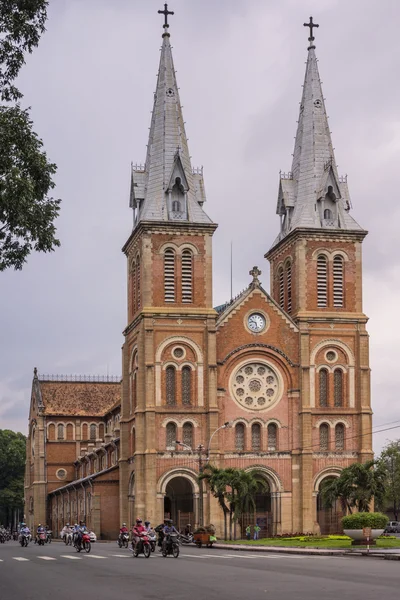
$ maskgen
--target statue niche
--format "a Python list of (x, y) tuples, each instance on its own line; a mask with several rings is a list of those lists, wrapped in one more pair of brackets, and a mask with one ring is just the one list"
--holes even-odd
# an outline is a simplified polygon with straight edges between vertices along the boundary
[(172, 219), (185, 219), (186, 211), (186, 196), (184, 187), (182, 183), (181, 177), (176, 177), (170, 193), (170, 215)]

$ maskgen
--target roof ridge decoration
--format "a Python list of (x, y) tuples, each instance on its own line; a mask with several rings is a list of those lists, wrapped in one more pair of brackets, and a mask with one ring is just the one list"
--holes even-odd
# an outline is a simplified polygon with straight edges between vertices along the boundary
[(202, 207), (206, 199), (202, 169), (192, 168), (179, 93), (170, 42), (168, 15), (174, 14), (165, 3), (163, 11), (157, 11), (165, 16), (160, 59), (145, 165), (132, 165), (130, 205), (134, 213), (134, 229), (141, 221), (174, 221), (205, 224), (212, 224), (211, 220), (204, 211)]
[(273, 245), (274, 246), (289, 233), (297, 228), (363, 231), (361, 227), (349, 214), (351, 203), (347, 183), (347, 177), (339, 177), (333, 148), (315, 50), (313, 30), (318, 26), (310, 16), (310, 22), (304, 24), (310, 31), (307, 62), (291, 170), (288, 174), (281, 172), (278, 195), (277, 212), (281, 219), (281, 231)]

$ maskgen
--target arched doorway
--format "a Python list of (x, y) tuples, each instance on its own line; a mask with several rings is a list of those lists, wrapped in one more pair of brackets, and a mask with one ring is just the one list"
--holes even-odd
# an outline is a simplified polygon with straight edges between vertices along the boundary
[(164, 518), (171, 518), (178, 530), (183, 530), (189, 522), (193, 526), (195, 522), (195, 514), (194, 491), (192, 483), (188, 478), (181, 476), (175, 476), (167, 484), (164, 499)]
[(317, 505), (317, 521), (319, 525), (321, 534), (324, 535), (328, 535), (340, 533), (343, 533), (343, 527), (342, 529), (341, 518), (345, 515), (339, 499), (334, 502), (331, 507), (326, 507), (323, 502), (321, 492), (323, 487), (336, 477), (332, 475), (328, 475), (319, 481), (317, 497), (316, 499)]
[(275, 528), (276, 529), (273, 516), (273, 506), (270, 482), (260, 474), (255, 476), (259, 481), (258, 490), (254, 498), (254, 510), (243, 513), (241, 520), (241, 528), (242, 538), (245, 538), (246, 527), (251, 526), (251, 535), (254, 536), (254, 526), (257, 524), (260, 528), (258, 536), (260, 538), (270, 537), (276, 534)]

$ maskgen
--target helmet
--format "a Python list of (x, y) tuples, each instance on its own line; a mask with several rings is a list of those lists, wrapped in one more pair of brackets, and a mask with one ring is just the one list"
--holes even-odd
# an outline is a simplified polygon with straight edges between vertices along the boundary
[(125, 527), (126, 527), (126, 523), (122, 523), (122, 526)]
[(136, 520), (136, 524), (142, 523), (142, 519), (141, 518), (137, 518)]
[(69, 527), (70, 526), (69, 523), (66, 523), (66, 527)]
[(43, 526), (39, 523), (38, 526), (39, 527)]
[(145, 521), (145, 525), (148, 526), (146, 525), (150, 525), (150, 521)]
[(21, 527), (25, 527), (27, 525), (24, 523), (25, 522), (21, 523)]

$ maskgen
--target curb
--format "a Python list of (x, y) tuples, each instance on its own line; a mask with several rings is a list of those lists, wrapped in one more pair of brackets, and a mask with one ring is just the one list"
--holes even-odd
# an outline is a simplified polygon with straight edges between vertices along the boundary
[(238, 551), (255, 552), (276, 553), (302, 555), (337, 556), (350, 555), (353, 554), (344, 548), (343, 550), (337, 549), (328, 550), (330, 549), (308, 549), (284, 547), (264, 546), (266, 547), (258, 546), (218, 544), (214, 544), (213, 547), (217, 549)]

